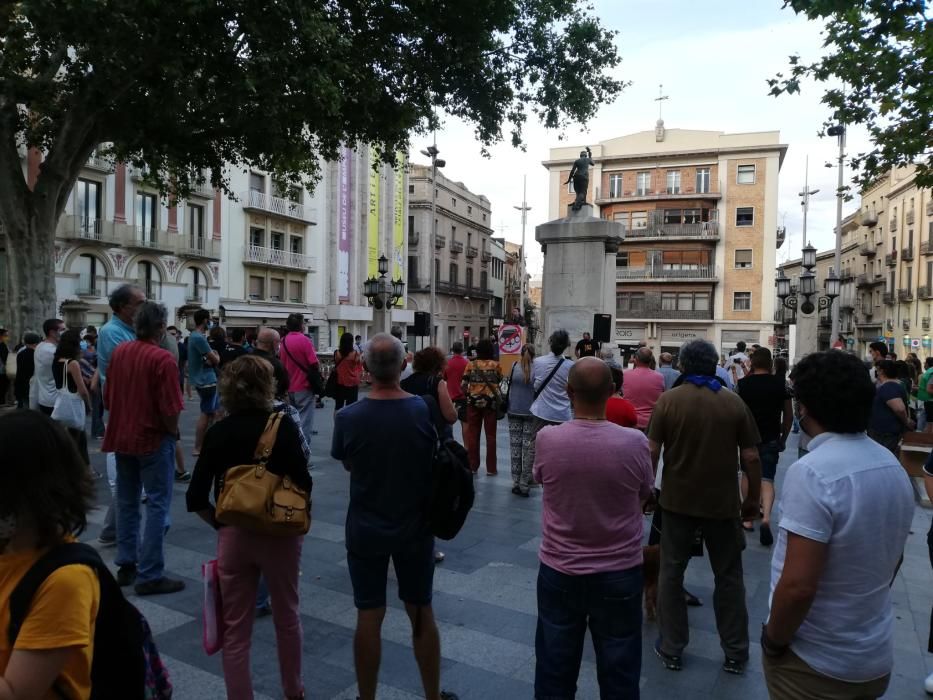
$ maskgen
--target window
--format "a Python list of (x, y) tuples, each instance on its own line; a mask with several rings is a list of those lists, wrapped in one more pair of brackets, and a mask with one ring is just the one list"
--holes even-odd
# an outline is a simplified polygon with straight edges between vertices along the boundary
[(78, 273), (77, 295), (97, 296), (101, 295), (106, 285), (106, 280), (105, 269), (96, 256), (89, 254), (81, 254), (77, 259), (72, 270)]
[(667, 171), (666, 176), (666, 188), (667, 194), (679, 194), (681, 190), (681, 175), (680, 171)]
[(458, 267), (456, 263), (450, 263), (449, 268), (449, 282), (451, 285), (455, 285), (459, 283)]
[(192, 249), (199, 250), (203, 250), (204, 246), (204, 207), (199, 205), (188, 204), (188, 222), (189, 244)]
[(624, 312), (631, 312), (644, 311), (645, 307), (645, 296), (644, 292), (629, 292), (625, 293), (617, 293), (617, 313), (624, 316)]
[(250, 231), (250, 243), (249, 243), (251, 247), (264, 247), (265, 237), (265, 232), (263, 229), (255, 228), (251, 228)]
[(284, 294), (284, 280), (280, 278), (272, 278), (270, 281), (270, 301), (282, 301)]
[(710, 168), (698, 168), (696, 171), (696, 193), (710, 193)]
[(647, 228), (647, 212), (643, 211), (636, 211), (631, 214), (632, 229), (635, 230)]
[(628, 267), (630, 263), (629, 254), (628, 252), (621, 252), (617, 254), (616, 261), (616, 267)]
[(486, 221), (486, 213), (483, 213), (482, 216), (482, 220), (485, 221)]
[(651, 176), (650, 172), (638, 172), (636, 178), (636, 196), (644, 196), (649, 193)]
[(294, 254), (301, 254), (303, 251), (303, 239), (298, 236), (290, 236), (290, 252)]
[(694, 310), (701, 311), (710, 311), (710, 297), (708, 293), (700, 293), (694, 295)]
[(452, 208), (456, 208), (457, 202), (456, 198), (452, 197), (451, 198), (451, 204)]
[(415, 216), (408, 216), (408, 234), (410, 239), (414, 233), (414, 224)]
[(488, 273), (485, 271), (480, 271), (480, 288), (484, 290), (489, 289), (488, 280)]
[(673, 293), (661, 293), (661, 309), (665, 311), (670, 311), (676, 309), (677, 301), (677, 294)]
[(466, 286), (469, 288), (473, 288), (474, 284), (473, 285), (474, 279), (474, 271), (472, 267), (466, 267)]
[(754, 222), (754, 207), (736, 207), (736, 218), (735, 225), (739, 227), (753, 226)]
[(467, 207), (467, 212), (468, 214), (472, 214), (472, 207), (473, 206), (469, 205)]
[(193, 267), (186, 270), (188, 281), (187, 279), (186, 301), (203, 302), (203, 284), (201, 280), (201, 273), (199, 269)]
[(264, 193), (265, 189), (265, 176), (257, 173), (251, 172), (249, 178), (249, 184), (250, 190), (255, 192)]
[(81, 233), (86, 234), (96, 238), (100, 231), (100, 221), (102, 217), (101, 194), (101, 183), (93, 181), (81, 179), (77, 182), (76, 191), (75, 213), (78, 219)]
[(609, 196), (613, 198), (621, 197), (622, 193), (622, 180), (623, 182), (622, 174), (611, 174), (609, 177)]
[(912, 268), (908, 266), (906, 269), (906, 283), (905, 288), (909, 290), (912, 289)]
[(409, 288), (412, 289), (419, 288), (418, 279), (418, 256), (409, 256), (408, 259), (407, 271), (408, 279), (407, 283)]
[(259, 300), (264, 299), (264, 278), (260, 276), (249, 276), (249, 298), (252, 300)]
[(137, 266), (138, 282), (139, 286), (143, 289), (148, 300), (159, 300), (161, 297), (161, 277), (158, 269), (153, 263), (146, 261), (141, 261)]
[(663, 211), (663, 224), (677, 224), (681, 223), (682, 219), (682, 213), (680, 209), (668, 209)]
[(629, 227), (630, 217), (629, 212), (613, 212), (612, 216), (612, 220), (623, 223), (627, 228)]
[(284, 233), (272, 231), (270, 236), (271, 242), (271, 248), (274, 250), (284, 250), (284, 240), (285, 236)]
[(743, 269), (752, 267), (752, 261), (753, 251), (750, 249), (737, 249), (734, 254), (735, 264), (735, 268)]
[(692, 224), (699, 223), (702, 221), (701, 216), (701, 209), (684, 209), (683, 212), (683, 223)]
[(435, 268), (434, 273), (434, 278), (435, 282), (440, 282), (440, 262), (439, 258), (435, 258), (434, 265)]
[(926, 281), (927, 285), (933, 285), (933, 262), (927, 262), (926, 273)]
[(739, 165), (737, 168), (737, 184), (754, 184), (756, 177), (756, 166), (752, 164), (750, 165)]
[(154, 245), (157, 240), (156, 232), (157, 226), (157, 199), (156, 195), (142, 192), (137, 192), (136, 197), (136, 233), (137, 241), (145, 244)]
[(734, 292), (733, 297), (733, 311), (751, 311), (751, 292)]
[(302, 282), (293, 280), (294, 281), (289, 281), (289, 301), (292, 303), (301, 303), (303, 298), (302, 291)]
[(415, 188), (413, 184), (409, 184), (408, 188), (409, 194), (414, 194)]

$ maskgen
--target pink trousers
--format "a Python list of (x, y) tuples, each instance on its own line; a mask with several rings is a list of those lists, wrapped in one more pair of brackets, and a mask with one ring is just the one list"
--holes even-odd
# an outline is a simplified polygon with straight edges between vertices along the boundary
[(299, 610), (298, 578), (303, 537), (276, 537), (254, 533), (234, 526), (226, 526), (218, 530), (218, 564), (225, 630), (223, 641), (223, 668), (228, 700), (253, 700), (250, 660), (251, 633), (256, 612), (256, 597), (260, 575), (264, 576), (271, 598), (282, 686), (286, 697), (299, 696), (303, 690), (301, 673), (302, 633)]

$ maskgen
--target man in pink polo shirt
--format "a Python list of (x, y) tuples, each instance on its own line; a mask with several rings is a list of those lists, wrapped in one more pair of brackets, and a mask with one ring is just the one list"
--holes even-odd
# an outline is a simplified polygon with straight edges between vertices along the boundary
[(536, 639), (535, 698), (574, 698), (587, 626), (591, 631), (599, 672), (600, 695), (604, 698), (638, 697), (642, 640), (642, 503), (651, 497), (654, 479), (647, 438), (639, 431), (606, 421), (605, 406), (614, 389), (610, 369), (601, 359), (586, 357), (572, 364), (567, 387), (575, 418), (560, 425), (543, 428), (538, 434), (533, 474), (543, 489), (542, 539), (537, 587), (538, 615)]
[[(318, 361), (313, 342), (305, 334), (305, 323), (303, 315), (298, 312), (289, 315), (286, 321), (287, 334), (281, 343), (280, 359), (289, 376), (289, 395), (291, 403), (297, 410), (301, 419), (302, 429), (309, 442), (313, 434), (313, 424), (315, 405), (315, 393), (321, 393), (320, 376)], [(309, 378), (314, 380), (313, 385), (309, 382)]]
[(635, 407), (638, 421), (637, 428), (643, 431), (647, 428), (655, 405), (665, 389), (664, 376), (659, 372), (651, 368), (653, 361), (653, 355), (651, 349), (647, 347), (640, 347), (634, 357), (634, 368), (624, 372), (624, 397), (633, 403)]

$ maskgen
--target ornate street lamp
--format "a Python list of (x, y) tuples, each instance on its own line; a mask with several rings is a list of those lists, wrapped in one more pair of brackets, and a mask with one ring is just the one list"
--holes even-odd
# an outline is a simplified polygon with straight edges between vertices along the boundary
[(391, 281), (386, 278), (389, 268), (388, 260), (383, 254), (378, 260), (379, 278), (371, 277), (365, 280), (363, 284), (364, 295), (370, 304), (377, 309), (386, 308), (390, 309), (396, 306), (405, 293), (405, 284), (401, 278)]
[[(790, 281), (785, 275), (783, 269), (779, 269), (778, 274), (775, 280), (776, 293), (784, 307), (794, 310), (799, 309), (802, 314), (811, 314), (818, 308), (822, 310), (830, 308), (834, 300), (839, 296), (841, 282), (831, 267), (824, 284), (824, 294), (817, 299), (817, 304), (813, 303), (812, 298), (817, 294), (815, 274), (811, 271), (815, 264), (815, 249), (810, 246), (803, 248), (803, 256), (805, 272), (800, 275), (798, 294), (791, 294)], [(813, 257), (809, 255), (812, 251)], [(811, 263), (808, 267), (807, 262)]]

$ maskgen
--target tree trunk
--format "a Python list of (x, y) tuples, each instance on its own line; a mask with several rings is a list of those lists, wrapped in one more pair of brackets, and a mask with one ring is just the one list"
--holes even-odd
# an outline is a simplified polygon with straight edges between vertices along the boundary
[[(35, 209), (24, 217), (19, 217), (6, 228), (6, 238), (8, 258), (8, 288), (10, 336), (14, 344), (20, 341), (24, 332), (33, 331), (40, 333), (44, 320), (58, 317), (55, 277), (55, 229), (58, 224), (54, 204), (40, 209)], [(24, 222), (25, 226), (17, 226), (17, 221)]]

